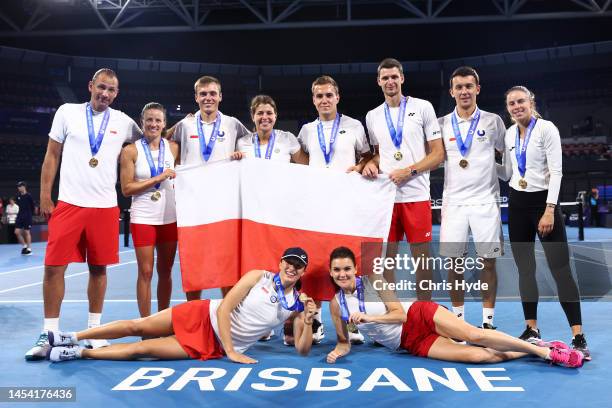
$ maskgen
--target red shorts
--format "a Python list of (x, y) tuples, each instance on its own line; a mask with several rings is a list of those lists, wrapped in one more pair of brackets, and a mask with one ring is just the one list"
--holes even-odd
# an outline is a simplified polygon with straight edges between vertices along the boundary
[(135, 247), (140, 247), (153, 246), (157, 244), (169, 242), (177, 242), (177, 222), (161, 225), (154, 225), (131, 223), (130, 227), (133, 243)]
[(432, 218), (430, 201), (418, 201), (420, 202), (398, 203), (394, 204), (390, 229), (387, 242), (397, 242), (402, 241), (405, 233), (408, 242), (413, 243), (430, 242), (432, 238)]
[(215, 335), (209, 315), (210, 307), (210, 300), (194, 300), (172, 307), (172, 322), (173, 328), (176, 338), (183, 349), (192, 359), (205, 360), (221, 358), (225, 353)]
[(417, 356), (427, 357), (430, 348), (439, 336), (436, 331), (433, 317), (439, 306), (437, 303), (429, 301), (417, 301), (412, 304), (407, 313), (407, 321), (403, 324), (400, 347)]
[(118, 250), (119, 240), (119, 207), (103, 208), (94, 208), (80, 207), (59, 201), (49, 220), (48, 227), (48, 242), (45, 257), (45, 265), (51, 266), (66, 265), (72, 262), (87, 262), (92, 265), (107, 265), (119, 262)]

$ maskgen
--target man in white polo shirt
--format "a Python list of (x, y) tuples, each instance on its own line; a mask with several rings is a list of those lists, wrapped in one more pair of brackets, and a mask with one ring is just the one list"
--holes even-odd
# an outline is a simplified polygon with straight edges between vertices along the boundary
[[(445, 157), (439, 127), (433, 107), (429, 101), (402, 95), (402, 85), (404, 81), (403, 69), (400, 62), (392, 58), (387, 58), (379, 64), (377, 82), (384, 94), (385, 102), (366, 114), (366, 124), (371, 142), (374, 146), (374, 157), (365, 165), (362, 175), (372, 178), (377, 177), (379, 170), (393, 181), (397, 186), (397, 191), (388, 240), (387, 257), (395, 257), (398, 251), (398, 244), (406, 234), (413, 258), (428, 258), (432, 227), (430, 196), (429, 171), (438, 167)], [(416, 269), (417, 295), (418, 300), (431, 300), (431, 291), (423, 288), (421, 282), (431, 281), (432, 272), (426, 263), (419, 263)], [(394, 281), (394, 270), (385, 270), (385, 280)]]
[[(495, 259), (503, 254), (503, 239), (501, 227), (501, 214), (499, 204), (499, 185), (496, 171), (495, 150), (503, 152), (506, 129), (502, 119), (498, 115), (481, 110), (477, 107), (477, 96), (480, 92), (479, 77), (476, 71), (470, 67), (463, 66), (456, 69), (450, 77), (450, 95), (455, 99), (456, 105), (454, 111), (439, 119), (446, 152), (442, 215), (440, 234), (440, 255), (458, 260), (466, 256), (468, 239), (471, 232), (478, 256), (482, 258), (484, 266), (480, 272), (480, 281), (487, 284), (487, 289), (481, 292), (483, 305), (482, 328), (494, 329), (493, 323), (497, 284), (497, 277), (495, 267)], [(452, 286), (450, 293), (453, 312), (461, 319), (465, 319), (464, 302), (464, 292), (458, 284), (463, 281), (463, 267), (448, 270), (448, 281)]]
[[(332, 77), (325, 75), (315, 79), (311, 86), (312, 100), (318, 114), (318, 118), (304, 125), (299, 132), (298, 138), (303, 149), (309, 156), (309, 166), (323, 167), (346, 172), (361, 172), (365, 164), (372, 156), (363, 125), (360, 121), (338, 112), (338, 104), (340, 100), (339, 87), (336, 81)], [(313, 335), (314, 341), (318, 343), (325, 337), (323, 324), (321, 324)], [(363, 336), (357, 332), (351, 332), (350, 336), (353, 343), (363, 343)], [(321, 300), (317, 300), (315, 295), (318, 312), (315, 316), (316, 320), (321, 323)]]
[(317, 110), (318, 118), (302, 126), (298, 138), (305, 152), (309, 154), (309, 166), (325, 167), (347, 172), (355, 171), (360, 172), (365, 164), (371, 157), (370, 147), (367, 141), (364, 128), (360, 121), (338, 112), (337, 106), (340, 100), (339, 87), (333, 78), (327, 75), (316, 78), (311, 87), (313, 104)]
[[(219, 111), (219, 105), (222, 100), (221, 84), (219, 80), (211, 76), (202, 76), (194, 83), (195, 100), (199, 107), (199, 111), (195, 115), (186, 117), (175, 126), (174, 139), (181, 147), (180, 161), (181, 165), (200, 164), (210, 163), (227, 159), (241, 159), (242, 153), (236, 151), (237, 140), (249, 133), (246, 127), (237, 119), (231, 116), (223, 114)], [(186, 292), (187, 300), (196, 300), (201, 298), (201, 290), (195, 290)], [(230, 288), (222, 288), (223, 296), (228, 292)]]
[[(65, 289), (64, 275), (68, 264), (72, 262), (87, 262), (89, 267), (88, 297), (89, 301), (89, 327), (99, 326), (107, 282), (106, 265), (118, 262), (119, 211), (116, 198), (117, 163), (123, 144), (139, 138), (141, 133), (137, 124), (125, 114), (110, 107), (118, 93), (118, 78), (112, 70), (104, 68), (97, 71), (88, 85), (91, 97), (89, 102), (80, 104), (67, 103), (59, 107), (53, 119), (46, 155), (42, 167), (40, 201), (41, 213), (49, 217), (49, 232), (43, 281), (44, 319), (43, 332), (35, 346), (25, 354), (26, 360), (44, 359), (49, 348), (46, 336), (47, 330), (58, 330), (60, 311)], [(54, 205), (51, 196), (51, 191), (61, 158), (58, 205)], [(108, 344), (107, 340), (90, 340), (89, 347), (100, 347)]]

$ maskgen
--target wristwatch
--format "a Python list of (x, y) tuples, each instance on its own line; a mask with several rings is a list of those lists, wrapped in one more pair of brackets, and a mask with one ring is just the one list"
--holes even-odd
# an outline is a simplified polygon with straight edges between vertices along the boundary
[(418, 171), (414, 168), (410, 168), (410, 176), (413, 177), (417, 175), (418, 175)]

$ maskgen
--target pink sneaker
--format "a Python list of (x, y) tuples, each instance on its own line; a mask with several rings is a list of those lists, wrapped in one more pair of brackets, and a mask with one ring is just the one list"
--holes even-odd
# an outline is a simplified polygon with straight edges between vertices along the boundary
[(572, 368), (577, 368), (582, 366), (584, 357), (581, 351), (573, 350), (568, 350), (564, 349), (552, 348), (549, 356), (551, 363), (565, 367)]
[(567, 344), (563, 342), (558, 340), (548, 341), (539, 340), (534, 344), (540, 347), (546, 347), (554, 349), (569, 350), (570, 350), (570, 348)]

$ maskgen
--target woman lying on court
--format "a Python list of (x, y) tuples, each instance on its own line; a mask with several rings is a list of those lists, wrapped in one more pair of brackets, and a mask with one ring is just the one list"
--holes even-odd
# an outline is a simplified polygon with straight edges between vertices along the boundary
[[(580, 351), (572, 350), (562, 342), (540, 342), (535, 345), (495, 330), (486, 330), (475, 327), (459, 319), (450, 311), (434, 302), (426, 301), (400, 303), (392, 291), (373, 289), (384, 289), (382, 275), (374, 275), (381, 282), (371, 282), (367, 279), (356, 277), (355, 256), (349, 248), (340, 247), (331, 252), (330, 259), (330, 276), (338, 291), (329, 304), (338, 340), (337, 347), (327, 355), (327, 363), (335, 363), (338, 358), (349, 354), (351, 346), (348, 337), (347, 323), (357, 325), (361, 333), (368, 336), (373, 340), (392, 350), (404, 349), (413, 355), (448, 361), (472, 363), (495, 363), (519, 358), (530, 354), (538, 356), (552, 363), (572, 368), (581, 367), (583, 360), (583, 355)], [(474, 345), (460, 344), (450, 339), (458, 339)]]
[[(312, 342), (312, 323), (316, 307), (313, 300), (304, 294), (299, 295), (296, 287), (305, 271), (308, 261), (307, 253), (302, 248), (288, 248), (281, 257), (278, 274), (260, 270), (253, 270), (244, 275), (223, 299), (190, 301), (140, 319), (117, 321), (99, 327), (78, 332), (48, 332), (51, 348), (48, 356), (50, 360), (56, 362), (81, 358), (112, 360), (130, 360), (147, 357), (169, 360), (192, 358), (202, 360), (221, 358), (224, 354), (234, 362), (250, 364), (258, 362), (243, 353), (262, 336), (289, 318), (293, 318), (296, 350), (302, 355), (309, 354)], [(93, 350), (81, 348), (77, 342), (87, 339), (116, 339), (126, 336), (156, 337), (133, 343), (115, 343), (110, 346)]]

